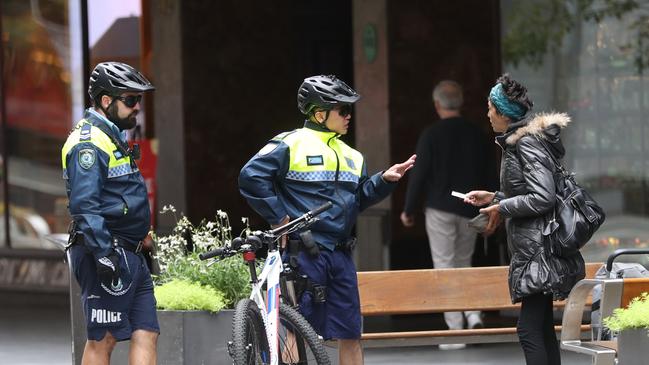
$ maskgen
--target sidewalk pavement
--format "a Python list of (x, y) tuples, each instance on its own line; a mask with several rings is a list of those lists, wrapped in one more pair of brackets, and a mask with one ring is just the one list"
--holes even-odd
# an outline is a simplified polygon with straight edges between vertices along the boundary
[[(70, 317), (67, 296), (58, 295), (9, 293), (0, 291), (0, 365), (71, 365)], [(442, 351), (434, 347), (367, 349), (365, 353), (365, 365), (428, 365), (432, 364), (465, 365), (473, 364), (490, 365), (524, 364), (522, 351), (517, 343), (509, 344), (485, 344), (469, 346), (464, 350)], [(572, 353), (562, 352), (562, 365), (581, 365), (592, 364), (589, 357)]]

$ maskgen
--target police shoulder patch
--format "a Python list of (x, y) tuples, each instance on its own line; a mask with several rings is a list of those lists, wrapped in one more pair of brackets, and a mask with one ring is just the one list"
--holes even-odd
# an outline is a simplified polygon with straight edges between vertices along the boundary
[(91, 149), (82, 149), (79, 151), (78, 158), (78, 162), (80, 166), (84, 169), (88, 169), (93, 166), (96, 160), (96, 155), (95, 150)]

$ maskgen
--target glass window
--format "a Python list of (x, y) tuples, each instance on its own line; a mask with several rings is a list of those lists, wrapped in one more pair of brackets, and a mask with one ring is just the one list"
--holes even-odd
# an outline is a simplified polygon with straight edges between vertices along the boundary
[[(534, 102), (536, 111), (566, 111), (572, 118), (572, 122), (561, 136), (567, 152), (564, 162), (576, 175), (578, 181), (591, 192), (607, 213), (607, 220), (583, 251), (587, 261), (603, 261), (614, 249), (630, 247), (647, 247), (649, 243), (649, 127), (646, 122), (649, 99), (647, 69), (638, 67), (637, 58), (645, 51), (637, 47), (648, 39), (641, 39), (642, 33), (636, 22), (647, 17), (649, 9), (646, 5), (628, 10), (614, 4), (596, 2), (582, 9), (574, 8), (573, 2), (549, 1), (521, 1), (501, 1), (503, 25), (503, 70), (527, 86)], [(593, 14), (607, 9), (620, 12), (621, 18), (604, 15), (599, 22), (594, 20)]]
[[(99, 63), (109, 61), (123, 62), (132, 66), (137, 69), (142, 71), (141, 62), (141, 36), (140, 27), (141, 2), (132, 0), (115, 0), (109, 2), (95, 1), (88, 4), (89, 51), (90, 57), (89, 73)], [(138, 127), (128, 132), (129, 140), (138, 139), (145, 133), (145, 120), (147, 107), (143, 107), (137, 117)], [(145, 94), (141, 105), (145, 106), (149, 95)]]
[(80, 14), (78, 1), (54, 0), (2, 0), (1, 5), (4, 67), (3, 74), (5, 93), (4, 97), (6, 118), (3, 122), (5, 134), (1, 139), (6, 146), (7, 177), (5, 181), (8, 185), (10, 242), (5, 242), (5, 219), (0, 220), (0, 247), (19, 249), (33, 248), (56, 249), (42, 236), (55, 232), (65, 232), (69, 219), (66, 207), (67, 202), (64, 183), (62, 179), (60, 150), (71, 127), (73, 117), (80, 114), (79, 106), (83, 101), (78, 92), (72, 93), (80, 86), (80, 43), (72, 39), (80, 39)]

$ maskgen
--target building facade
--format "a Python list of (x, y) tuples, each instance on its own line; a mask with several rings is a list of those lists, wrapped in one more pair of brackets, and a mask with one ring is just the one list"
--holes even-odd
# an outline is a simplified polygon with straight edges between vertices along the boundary
[[(352, 85), (363, 96), (352, 116), (352, 132), (343, 139), (365, 154), (370, 172), (377, 172), (413, 154), (419, 132), (437, 119), (431, 101), (432, 87), (442, 79), (457, 79), (465, 88), (465, 114), (492, 136), (486, 114), (486, 96), (495, 79), (504, 71), (528, 85), (537, 111), (566, 111), (574, 120), (564, 136), (567, 152), (565, 163), (608, 212), (607, 221), (584, 251), (589, 260), (600, 260), (617, 247), (643, 247), (649, 240), (648, 224), (649, 134), (644, 111), (649, 105), (646, 50), (642, 20), (649, 16), (649, 9), (644, 5), (621, 8), (572, 7), (572, 2), (553, 0), (456, 1), (449, 3), (384, 0), (281, 1), (265, 6), (252, 1), (142, 1), (136, 18), (122, 18), (103, 37), (95, 58), (87, 35), (93, 21), (87, 0), (36, 1), (2, 0), (2, 102), (0, 209), (0, 287), (48, 288), (65, 286), (66, 270), (60, 262), (61, 252), (43, 238), (48, 234), (65, 232), (68, 220), (64, 185), (60, 171), (60, 146), (87, 104), (85, 93), (88, 73), (97, 61), (112, 59), (137, 63), (158, 89), (146, 102), (140, 139), (149, 144), (158, 161), (152, 179), (157, 207), (172, 204), (195, 221), (213, 216), (218, 208), (229, 213), (235, 229), (240, 216), (250, 217), (253, 227), (264, 226), (239, 195), (236, 181), (240, 167), (276, 133), (302, 126), (296, 103), (296, 90), (304, 77), (315, 74), (335, 74)], [(406, 231), (398, 220), (404, 201), (406, 182), (402, 182), (392, 197), (363, 213), (357, 225), (359, 270), (431, 267), (423, 225)], [(508, 258), (502, 234), (477, 245), (476, 264), (503, 265)], [(171, 217), (158, 216), (153, 224), (160, 231), (168, 230), (174, 223)], [(555, 35), (540, 31), (551, 26), (558, 30)], [(494, 145), (493, 158), (499, 160), (499, 152)]]

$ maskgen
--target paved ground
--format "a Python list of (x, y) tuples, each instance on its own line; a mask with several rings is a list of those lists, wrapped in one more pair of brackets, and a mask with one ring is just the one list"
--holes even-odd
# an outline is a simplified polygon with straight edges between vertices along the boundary
[[(69, 324), (70, 319), (66, 298), (59, 295), (28, 295), (0, 292), (0, 365), (71, 365), (71, 342)], [(462, 364), (504, 365), (523, 364), (524, 360), (518, 344), (486, 344), (482, 345), (470, 346), (463, 350), (453, 351), (441, 351), (436, 348), (408, 348), (370, 349), (366, 350), (366, 365), (385, 365)], [(562, 365), (585, 365), (591, 363), (589, 358), (581, 355), (563, 352)]]

